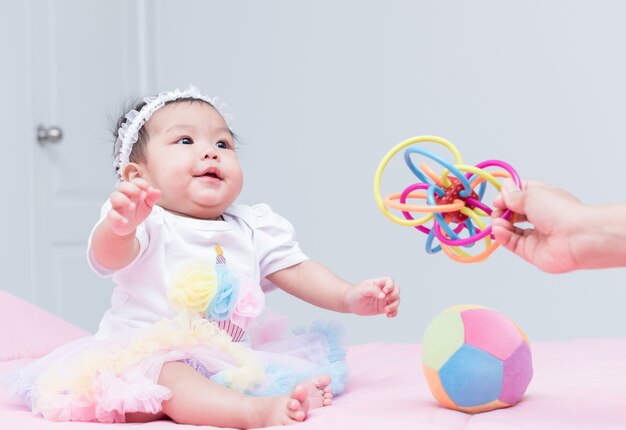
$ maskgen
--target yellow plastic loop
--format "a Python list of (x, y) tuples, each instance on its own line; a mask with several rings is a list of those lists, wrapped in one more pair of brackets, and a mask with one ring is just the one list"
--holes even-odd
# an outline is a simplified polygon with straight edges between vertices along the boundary
[(419, 219), (409, 220), (397, 216), (392, 213), (385, 204), (385, 200), (382, 197), (380, 188), (382, 174), (385, 168), (394, 155), (405, 148), (416, 143), (423, 143), (427, 142), (440, 144), (450, 150), (454, 156), (455, 160), (455, 164), (463, 164), (461, 155), (457, 148), (450, 142), (442, 138), (435, 136), (418, 136), (406, 140), (398, 144), (387, 153), (380, 162), (375, 174), (373, 188), (374, 186), (374, 194), (377, 205), (383, 214), (392, 221), (405, 226), (415, 226), (423, 224), (432, 218), (432, 215), (428, 215)]

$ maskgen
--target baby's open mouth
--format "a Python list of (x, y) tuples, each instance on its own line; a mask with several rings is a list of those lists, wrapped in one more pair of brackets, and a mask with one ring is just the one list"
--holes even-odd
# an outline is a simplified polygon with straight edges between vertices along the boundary
[(216, 179), (221, 180), (222, 178), (220, 172), (217, 168), (210, 168), (205, 171), (199, 175), (196, 176), (201, 177), (207, 177)]

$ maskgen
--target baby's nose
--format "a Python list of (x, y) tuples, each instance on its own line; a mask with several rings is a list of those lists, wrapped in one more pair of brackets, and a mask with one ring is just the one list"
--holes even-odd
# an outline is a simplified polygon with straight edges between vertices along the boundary
[(203, 151), (203, 159), (210, 159), (219, 160), (219, 155), (217, 150), (214, 146), (210, 145), (207, 145)]

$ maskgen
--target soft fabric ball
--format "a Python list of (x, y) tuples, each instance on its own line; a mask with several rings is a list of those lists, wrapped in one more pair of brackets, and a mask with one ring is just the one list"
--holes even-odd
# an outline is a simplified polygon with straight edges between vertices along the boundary
[(473, 414), (511, 406), (520, 401), (528, 386), (533, 375), (531, 353), (528, 339), (521, 329), (499, 311), (476, 305), (460, 305), (445, 309), (430, 322), (424, 336), (422, 348), (422, 366), (429, 387), (436, 400), (445, 407)]

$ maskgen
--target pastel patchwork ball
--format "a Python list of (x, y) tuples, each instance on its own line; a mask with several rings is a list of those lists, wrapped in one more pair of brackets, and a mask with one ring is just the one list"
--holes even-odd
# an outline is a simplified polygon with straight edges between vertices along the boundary
[(521, 329), (500, 312), (479, 305), (461, 305), (448, 308), (434, 318), (427, 327), (422, 344), (422, 367), (431, 392), (436, 400), (445, 407), (473, 414), (511, 406), (519, 402), (528, 387), (533, 375), (531, 351), (528, 339)]

